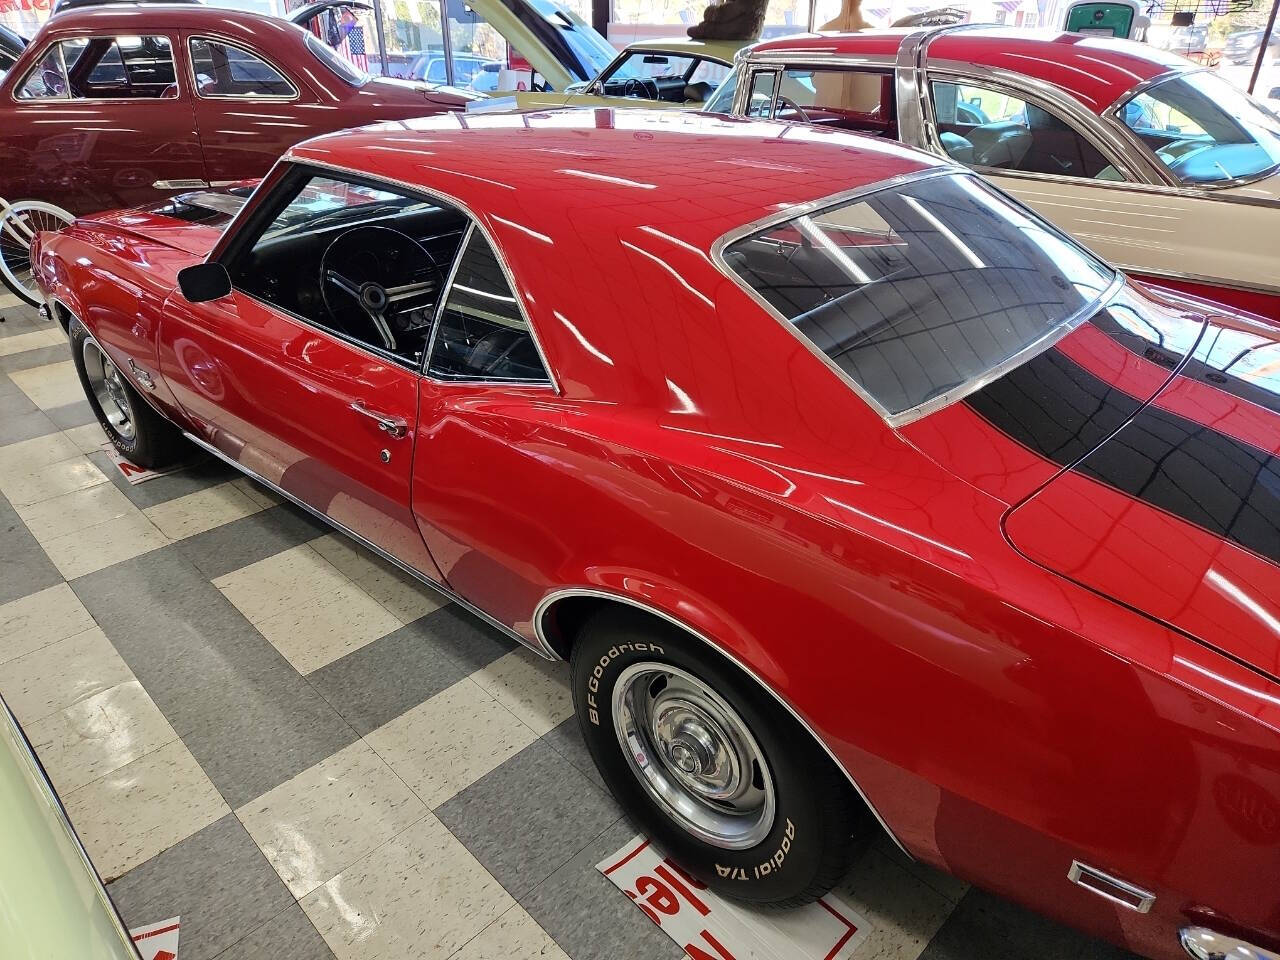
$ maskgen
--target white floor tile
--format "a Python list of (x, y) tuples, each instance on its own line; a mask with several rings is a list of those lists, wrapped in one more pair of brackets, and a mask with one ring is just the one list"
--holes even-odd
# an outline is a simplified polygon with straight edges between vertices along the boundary
[(0, 664), (90, 629), (96, 624), (70, 587), (63, 582), (57, 585), (0, 606)]
[[(44, 465), (26, 473), (0, 474), (0, 490), (16, 509), (72, 492), (108, 482), (108, 478), (91, 462), (78, 452), (71, 458)], [(55, 434), (59, 439), (63, 439), (61, 434)]]
[(258, 629), (300, 673), (307, 674), (399, 628), (402, 622), (356, 585), (347, 581), (332, 588), (324, 599), (309, 600), (255, 623)]
[(109, 882), (230, 812), (228, 807), (181, 740), (176, 740), (63, 797), (70, 818), (102, 878)]
[(511, 908), (460, 949), (451, 960), (551, 960), (570, 960), (554, 941), (524, 909), (517, 904)]
[(81, 453), (89, 454), (99, 451), (107, 440), (107, 436), (101, 426), (95, 422), (76, 427), (63, 431), (63, 435), (74, 444)]
[(310, 545), (336, 568), (406, 624), (411, 622), (447, 604), (447, 598), (385, 560), (376, 556), (343, 534), (335, 533), (312, 541)]
[(84, 400), (85, 394), (72, 360), (68, 359), (57, 363), (16, 371), (9, 374), (11, 380), (40, 408), (46, 410)]
[(528, 650), (520, 648), (496, 660), (472, 675), (473, 680), (497, 699), (508, 709), (540, 735), (545, 734), (573, 714), (572, 696), (565, 664), (546, 660)]
[(66, 337), (58, 329), (43, 329), (8, 337), (0, 337), (0, 356), (6, 356), (35, 349), (67, 343)]
[(133, 513), (137, 513), (137, 509), (120, 490), (110, 483), (101, 483), (87, 488), (17, 508), (17, 512), (35, 538), (40, 543)]
[(434, 816), (428, 815), (302, 900), (302, 907), (339, 960), (421, 960), (447, 957), (515, 904), (511, 897)]
[(349, 580), (307, 545), (302, 544), (217, 578), (213, 582), (247, 619), (254, 623), (314, 601), (324, 601)]
[(0, 673), (0, 693), (24, 726), (83, 701), (118, 684), (136, 679), (103, 632), (95, 627), (84, 632), (38, 649), (6, 663)]
[(147, 508), (143, 512), (161, 532), (171, 540), (178, 540), (195, 535), (260, 511), (264, 507), (236, 487), (234, 481), (217, 485)]
[(27, 474), (42, 467), (79, 456), (81, 452), (72, 441), (60, 433), (52, 434), (0, 447), (0, 479)]
[(178, 736), (138, 681), (134, 680), (117, 685), (26, 727), (26, 732), (57, 792), (65, 795), (175, 740)]
[(536, 739), (536, 734), (469, 679), (464, 679), (369, 734), (367, 741), (428, 806), (434, 809)]
[(49, 540), (41, 545), (64, 578), (71, 580), (168, 544), (168, 540), (142, 513), (136, 512), (69, 534)]
[(241, 476), (231, 482), (234, 486), (255, 502), (266, 508), (287, 502), (286, 500), (262, 484), (255, 481), (248, 477)]
[(296, 899), (300, 899), (423, 817), (428, 809), (363, 740), (359, 740), (318, 764), (306, 770), (235, 812)]

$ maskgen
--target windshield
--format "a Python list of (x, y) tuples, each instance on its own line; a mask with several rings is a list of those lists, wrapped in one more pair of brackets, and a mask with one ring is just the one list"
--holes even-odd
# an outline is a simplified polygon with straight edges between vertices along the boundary
[(1256, 178), (1280, 167), (1280, 118), (1252, 98), (1215, 74), (1198, 72), (1172, 78), (1132, 97), (1117, 113), (1126, 126), (1155, 152), (1155, 156), (1184, 184), (1202, 184)]
[(360, 70), (356, 66), (339, 55), (309, 31), (305, 31), (305, 41), (307, 46), (316, 57), (337, 74), (345, 81), (354, 86), (361, 86), (369, 79), (368, 75)]
[(723, 255), (731, 270), (855, 383), (882, 414), (898, 423), (927, 411), (915, 409), (932, 402), (941, 405), (968, 394), (994, 372), (1046, 348), (1075, 321), (1091, 313), (1115, 278), (1113, 271), (1075, 243), (971, 175), (953, 174), (915, 180), (770, 226), (729, 245)]
[[(546, 0), (527, 0), (529, 6), (548, 23), (559, 29), (558, 33), (580, 63), (586, 69), (585, 73), (575, 71), (581, 80), (592, 80), (616, 57), (616, 50), (593, 28), (572, 11)], [(514, 11), (519, 19), (527, 23), (527, 19), (522, 13), (520, 4), (515, 4)]]

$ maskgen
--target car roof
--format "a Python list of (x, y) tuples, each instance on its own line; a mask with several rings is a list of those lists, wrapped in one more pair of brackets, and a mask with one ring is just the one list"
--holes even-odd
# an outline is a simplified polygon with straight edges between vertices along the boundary
[(75, 8), (52, 14), (41, 30), (76, 28), (122, 30), (128, 35), (135, 35), (147, 29), (166, 29), (228, 27), (242, 33), (264, 27), (285, 27), (290, 31), (303, 29), (280, 18), (240, 9), (208, 6), (199, 3), (129, 2), (113, 2), (108, 4)]
[(704, 56), (731, 63), (739, 50), (753, 42), (749, 40), (697, 40), (686, 37), (672, 37), (641, 40), (626, 45), (625, 50), (646, 50), (667, 51), (692, 56)]
[[(1195, 64), (1174, 54), (1143, 43), (1064, 32), (969, 26), (937, 29), (925, 41), (926, 65), (937, 67), (941, 61), (1007, 70), (1066, 90), (1095, 112), (1104, 112), (1138, 85), (1174, 71), (1198, 69)], [(895, 54), (905, 36), (920, 31), (867, 30), (855, 33), (800, 35), (762, 42), (752, 47), (752, 55), (810, 54), (819, 57)]]
[[(619, 228), (663, 220), (665, 230), (706, 252), (725, 233), (794, 205), (868, 187), (898, 176), (950, 164), (946, 161), (887, 140), (813, 127), (689, 112), (597, 108), (528, 113), (451, 114), (377, 124), (312, 139), (292, 148), (287, 158), (334, 165), (445, 194), (483, 217), (495, 217), (545, 231), (568, 216), (591, 213), (592, 227)], [(555, 241), (573, 245), (575, 230)]]

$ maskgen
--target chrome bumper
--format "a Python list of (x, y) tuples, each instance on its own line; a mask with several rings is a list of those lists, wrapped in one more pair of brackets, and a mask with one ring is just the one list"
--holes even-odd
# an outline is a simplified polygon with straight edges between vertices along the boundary
[(1188, 954), (1196, 960), (1280, 960), (1280, 953), (1260, 948), (1240, 939), (1217, 933), (1205, 927), (1192, 926), (1183, 928), (1180, 932), (1180, 942)]

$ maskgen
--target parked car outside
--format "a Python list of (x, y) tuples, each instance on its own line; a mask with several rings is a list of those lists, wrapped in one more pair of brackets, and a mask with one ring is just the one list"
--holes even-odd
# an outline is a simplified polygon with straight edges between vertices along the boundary
[[(1227, 36), (1223, 50), (1223, 57), (1233, 64), (1239, 65), (1255, 63), (1266, 31), (1259, 29), (1237, 30)], [(1267, 46), (1268, 55), (1274, 58), (1280, 49), (1280, 33), (1273, 32)]]
[(908, 32), (875, 30), (844, 34), (806, 35), (762, 42), (748, 49), (707, 109), (804, 122), (895, 139), (969, 165), (1136, 278), (1201, 295), (1280, 321), (1280, 117), (1209, 70), (1148, 45), (1116, 39), (959, 25)]
[(658, 111), (596, 109), (404, 121), (323, 137), (295, 147), (248, 199), (221, 211), (205, 197), (91, 218), (34, 241), (36, 271), (99, 420), (123, 455), (153, 466), (184, 453), (183, 436), (365, 542), (547, 658), (570, 660), (577, 720), (600, 772), (636, 823), (702, 881), (741, 901), (809, 901), (842, 877), (853, 849), (882, 830), (910, 854), (1150, 957), (1264, 956), (1280, 938), (1275, 813), (1280, 792), (1280, 329), (1206, 302), (1139, 286), (964, 167), (890, 142), (818, 127)]
[(317, 134), (379, 120), (413, 117), (461, 109), (468, 95), (419, 84), (368, 77), (343, 60), (314, 35), (283, 20), (235, 10), (192, 5), (108, 5), (56, 14), (47, 22), (0, 84), (0, 197), (46, 200), (77, 214), (153, 201), (178, 191), (263, 175), (289, 145)]
[(522, 109), (546, 109), (567, 106), (592, 106), (666, 108), (700, 108), (730, 72), (734, 56), (752, 41), (702, 41), (683, 38), (666, 38), (634, 42), (629, 45), (591, 81), (572, 85), (561, 91), (517, 93), (513, 101), (475, 102), (468, 109), (477, 110), (509, 109), (513, 104)]
[[(501, 69), (502, 62), (483, 57), (454, 53), (452, 57), (454, 73), (453, 85), (466, 89), (474, 89), (473, 83), (487, 68), (492, 67), (495, 74)], [(411, 79), (420, 80), (433, 84), (444, 84), (448, 82), (446, 60), (442, 51), (428, 51), (417, 58), (412, 65), (409, 75)], [(493, 88), (496, 89), (496, 76)]]

